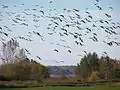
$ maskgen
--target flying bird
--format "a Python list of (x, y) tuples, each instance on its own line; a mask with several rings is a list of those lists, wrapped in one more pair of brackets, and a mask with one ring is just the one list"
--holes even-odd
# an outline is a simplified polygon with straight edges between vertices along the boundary
[(84, 20), (81, 20), (81, 22), (86, 23)]
[(79, 39), (83, 44), (83, 41), (81, 37), (79, 37)]
[(86, 51), (82, 51), (86, 54), (88, 53)]
[(40, 60), (42, 60), (39, 56), (35, 56)]
[(69, 53), (71, 53), (71, 50), (68, 50)]
[(77, 41), (74, 42), (78, 45), (80, 43)]
[(29, 52), (30, 51), (25, 48), (25, 50), (27, 53), (27, 54), (31, 55), (31, 53)]
[(108, 18), (112, 18), (110, 17), (112, 16), (106, 13), (105, 14)]
[(7, 5), (3, 5), (2, 4), (3, 8), (8, 8), (8, 6)]
[(95, 6), (100, 10), (102, 10), (102, 7), (98, 6)]
[(54, 1), (49, 1), (49, 3), (52, 3)]
[(109, 46), (112, 46), (113, 44), (114, 43), (111, 42), (107, 43)]
[(92, 19), (92, 16), (90, 15), (87, 16)]
[(112, 10), (113, 10), (113, 7), (108, 7)]
[(87, 10), (85, 13), (90, 14)]
[(73, 9), (74, 11), (79, 12), (79, 10), (77, 9)]
[(28, 24), (26, 23), (21, 23), (20, 25), (28, 26)]
[(60, 16), (63, 18), (65, 18), (64, 15), (61, 14)]
[(40, 11), (44, 16), (44, 11), (40, 10)]
[(63, 61), (59, 61), (63, 63), (65, 62)]
[(13, 19), (11, 20), (15, 22), (15, 23), (19, 23), (19, 22)]
[(8, 34), (4, 32), (3, 33), (4, 35), (8, 37)]
[(0, 27), (1, 31), (2, 29), (2, 27)]
[(101, 0), (96, 0), (96, 2), (99, 2)]
[(91, 38), (94, 42), (98, 42), (98, 39), (94, 36), (89, 38), (90, 40)]
[(54, 51), (59, 52), (57, 49), (54, 49)]

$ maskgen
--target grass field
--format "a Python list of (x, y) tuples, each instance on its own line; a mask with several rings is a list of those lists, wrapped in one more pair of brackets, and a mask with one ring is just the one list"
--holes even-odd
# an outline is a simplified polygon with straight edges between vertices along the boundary
[(115, 87), (109, 86), (91, 86), (89, 87), (42, 87), (28, 88), (20, 88), (8, 89), (10, 88), (4, 89), (0, 89), (1, 90), (120, 90), (120, 87), (115, 86), (117, 87), (113, 86)]

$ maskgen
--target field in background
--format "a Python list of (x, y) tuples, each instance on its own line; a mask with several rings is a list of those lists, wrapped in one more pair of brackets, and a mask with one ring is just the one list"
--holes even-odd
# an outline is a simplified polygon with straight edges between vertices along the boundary
[(9, 88), (5, 89), (0, 89), (1, 90), (120, 90), (120, 87), (115, 86), (117, 87), (113, 86), (89, 86), (87, 87), (42, 87), (28, 88), (21, 88), (7, 89)]

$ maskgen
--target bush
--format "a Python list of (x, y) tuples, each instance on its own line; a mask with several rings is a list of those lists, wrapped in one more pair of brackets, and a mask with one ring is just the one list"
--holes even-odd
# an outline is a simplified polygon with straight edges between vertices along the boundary
[(91, 72), (93, 73), (89, 76), (91, 77), (88, 77), (88, 82), (92, 82), (98, 80), (100, 80), (100, 77), (98, 76), (98, 72)]
[(49, 76), (47, 70), (48, 69), (44, 66), (34, 61), (34, 63), (32, 60), (32, 62), (28, 59), (24, 59), (26, 60), (22, 60), (16, 63), (8, 64), (3, 65), (1, 69), (0, 70), (0, 76), (1, 74), (0, 80), (24, 80), (22, 81), (27, 80), (37, 80), (39, 81), (43, 78), (47, 78)]

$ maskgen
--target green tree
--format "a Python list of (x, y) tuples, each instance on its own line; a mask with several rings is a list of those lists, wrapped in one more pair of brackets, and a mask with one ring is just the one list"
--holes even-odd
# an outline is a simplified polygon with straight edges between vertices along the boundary
[(87, 61), (90, 66), (90, 67), (93, 72), (98, 71), (99, 66), (98, 61), (99, 60), (97, 55), (94, 51), (92, 54), (90, 52), (87, 56)]
[(79, 69), (81, 79), (84, 79), (81, 81), (85, 81), (83, 82), (87, 81), (87, 78), (91, 75), (92, 71), (89, 64), (87, 60), (87, 57), (85, 55), (81, 60), (80, 64), (78, 64), (77, 69), (78, 71)]
[(47, 71), (47, 68), (44, 66), (34, 61), (34, 62), (29, 60), (28, 58), (27, 58), (23, 60), (19, 60), (21, 61), (15, 63), (5, 64), (3, 65), (1, 71), (0, 69), (0, 73), (2, 73), (2, 77), (3, 76), (7, 78), (10, 78), (12, 80), (39, 80), (49, 77), (49, 75)]

